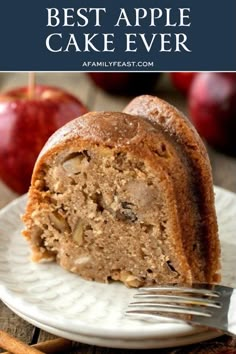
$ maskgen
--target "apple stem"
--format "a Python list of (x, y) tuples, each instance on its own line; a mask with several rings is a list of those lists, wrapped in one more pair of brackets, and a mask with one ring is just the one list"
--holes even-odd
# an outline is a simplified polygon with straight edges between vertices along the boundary
[(35, 93), (35, 89), (36, 77), (35, 72), (29, 72), (28, 77), (28, 97), (29, 99), (33, 98)]

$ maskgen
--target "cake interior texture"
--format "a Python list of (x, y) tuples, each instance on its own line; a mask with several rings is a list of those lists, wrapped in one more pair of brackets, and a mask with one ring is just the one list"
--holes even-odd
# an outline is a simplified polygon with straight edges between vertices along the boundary
[[(46, 158), (42, 159), (35, 171), (30, 192), (31, 196), (24, 219), (26, 226), (24, 234), (30, 242), (33, 252), (33, 261), (47, 261), (56, 260), (63, 268), (80, 275), (85, 279), (103, 282), (119, 280), (131, 287), (161, 283), (185, 282), (213, 280), (213, 268), (217, 268), (217, 258), (215, 265), (207, 265), (208, 253), (217, 251), (217, 245), (211, 244), (205, 239), (204, 214), (204, 207), (201, 203), (200, 188), (196, 181), (195, 170), (173, 141), (160, 129), (155, 128), (149, 123), (139, 118), (111, 113), (113, 117), (111, 131), (116, 131), (116, 142), (111, 143), (109, 139), (102, 144), (93, 139), (77, 139), (75, 145), (68, 141), (58, 149), (54, 149)], [(86, 130), (86, 124), (94, 123), (100, 129), (105, 122), (109, 125), (109, 118), (105, 113), (84, 119), (80, 126), (79, 131)], [(133, 139), (124, 139), (123, 134), (125, 128), (132, 131)]]

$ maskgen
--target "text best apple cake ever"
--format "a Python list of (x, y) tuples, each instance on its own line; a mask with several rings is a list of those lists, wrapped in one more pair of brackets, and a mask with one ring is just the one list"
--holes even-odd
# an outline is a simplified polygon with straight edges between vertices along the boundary
[(161, 283), (217, 282), (220, 278), (219, 273), (220, 246), (218, 238), (211, 171), (206, 149), (195, 130), (186, 118), (172, 106), (156, 97), (148, 96), (140, 96), (133, 100), (122, 113), (110, 112), (91, 112), (68, 123), (53, 134), (44, 147), (39, 156), (34, 168), (26, 211), (23, 220), (25, 224), (24, 235), (28, 240), (32, 249), (32, 257), (34, 261), (56, 261), (64, 268), (86, 279), (104, 282), (118, 280), (131, 287)]

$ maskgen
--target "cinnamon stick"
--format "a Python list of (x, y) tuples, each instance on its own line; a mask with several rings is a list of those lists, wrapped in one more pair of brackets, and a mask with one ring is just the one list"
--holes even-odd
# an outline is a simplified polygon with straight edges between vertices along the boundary
[(39, 351), (39, 350), (29, 346), (18, 339), (7, 333), (1, 330), (0, 331), (0, 347), (14, 354), (46, 354), (41, 351)]
[[(69, 350), (73, 348), (73, 344), (72, 341), (65, 339), (61, 338), (57, 338), (57, 339), (50, 340), (38, 343), (34, 345), (32, 345), (32, 348), (35, 348), (42, 351), (46, 354), (66, 353)], [(5, 352), (1, 354), (10, 354), (13, 352)]]
[(50, 340), (38, 343), (32, 346), (33, 347), (38, 349), (46, 353), (46, 354), (65, 353), (70, 349), (72, 349), (73, 345), (72, 341), (62, 338), (58, 338), (56, 339)]

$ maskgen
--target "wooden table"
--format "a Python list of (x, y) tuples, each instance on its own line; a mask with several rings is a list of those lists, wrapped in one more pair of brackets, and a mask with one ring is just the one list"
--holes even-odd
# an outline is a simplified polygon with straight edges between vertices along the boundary
[[(37, 73), (37, 79), (38, 83), (59, 86), (64, 88), (78, 96), (91, 110), (102, 110), (119, 111), (128, 103), (130, 99), (126, 97), (118, 97), (109, 95), (96, 88), (88, 78), (86, 74), (76, 73)], [(12, 334), (27, 343), (34, 343), (55, 337), (54, 336), (36, 328), (20, 318), (11, 311), (2, 303), (0, 303), (0, 328)], [(217, 185), (230, 190), (236, 193), (236, 159), (231, 158), (218, 153), (209, 148), (209, 153), (213, 171), (214, 183)], [(207, 346), (201, 343), (193, 346), (173, 349), (165, 349), (155, 350), (155, 352), (164, 354), (177, 353), (221, 353), (216, 349), (221, 347), (223, 342), (228, 344), (231, 349), (227, 349), (224, 354), (236, 353), (236, 346), (233, 339), (225, 336), (209, 342), (211, 343)], [(169, 101), (185, 112), (187, 111), (185, 99), (177, 92), (173, 89), (169, 83), (167, 74), (165, 74), (157, 85), (155, 94)], [(23, 73), (0, 73), (0, 91), (4, 91), (13, 87), (20, 85), (25, 85), (27, 81), (27, 74)], [(135, 353), (135, 350), (109, 349), (95, 347), (84, 344), (79, 344), (77, 349), (72, 353), (118, 353)], [(0, 207), (2, 207), (18, 196), (0, 182)], [(139, 351), (140, 354), (145, 351)]]

